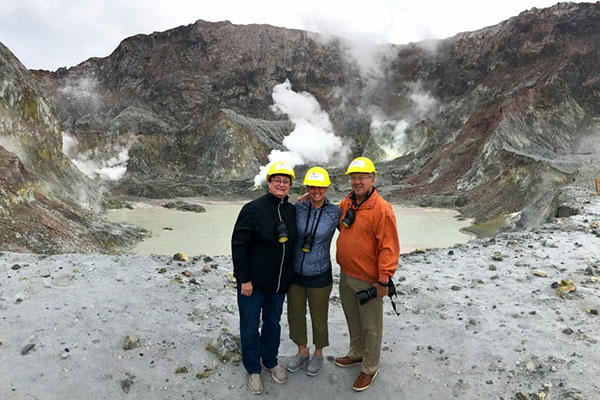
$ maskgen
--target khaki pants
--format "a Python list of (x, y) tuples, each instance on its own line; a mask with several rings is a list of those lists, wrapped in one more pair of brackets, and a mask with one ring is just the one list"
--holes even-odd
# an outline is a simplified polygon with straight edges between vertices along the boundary
[(380, 357), (382, 339), (383, 319), (383, 300), (378, 298), (373, 299), (361, 306), (356, 297), (358, 291), (366, 290), (374, 286), (370, 283), (361, 281), (342, 272), (339, 286), (341, 302), (347, 323), (350, 337), (350, 344), (347, 356), (353, 359), (358, 359), (362, 358), (362, 372), (371, 375), (377, 371), (379, 363)]
[(329, 298), (332, 288), (332, 284), (323, 288), (313, 288), (292, 284), (287, 294), (288, 310), (288, 320), (290, 332), (290, 338), (296, 345), (303, 346), (308, 344), (307, 332), (306, 309), (306, 303), (308, 299), (311, 318), (313, 338), (313, 343), (319, 350), (329, 345), (328, 336), (328, 312)]

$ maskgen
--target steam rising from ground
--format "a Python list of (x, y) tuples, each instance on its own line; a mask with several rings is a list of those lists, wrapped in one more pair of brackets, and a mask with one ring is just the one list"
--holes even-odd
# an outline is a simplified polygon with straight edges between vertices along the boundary
[(335, 135), (329, 116), (321, 108), (317, 100), (311, 94), (304, 92), (294, 92), (291, 87), (291, 83), (287, 79), (285, 82), (274, 87), (272, 96), (274, 101), (272, 108), (274, 112), (287, 115), (296, 128), (283, 141), (283, 145), (288, 151), (273, 150), (269, 155), (269, 164), (262, 167), (254, 179), (256, 188), (264, 181), (269, 167), (273, 161), (286, 161), (293, 167), (306, 164), (317, 164), (325, 166), (336, 166), (345, 164), (350, 156), (349, 146), (345, 144), (341, 138)]
[(76, 151), (78, 144), (77, 139), (63, 132), (63, 152), (76, 166), (80, 170), (90, 178), (99, 178), (104, 181), (116, 181), (120, 180), (126, 171), (127, 167), (129, 145), (116, 145), (111, 148), (113, 156), (108, 158), (90, 150), (79, 153)]
[[(422, 142), (421, 138), (412, 138), (407, 140), (406, 130), (413, 123), (432, 116), (438, 107), (438, 102), (423, 86), (420, 82), (406, 82), (404, 87), (408, 89), (409, 109), (402, 110), (402, 114), (389, 115), (373, 104), (373, 98), (378, 96), (387, 88), (386, 81), (389, 77), (390, 66), (398, 56), (398, 46), (386, 44), (384, 38), (344, 29), (337, 26), (336, 32), (343, 32), (343, 36), (349, 40), (339, 41), (347, 60), (348, 64), (359, 72), (361, 79), (361, 85), (348, 85), (335, 90), (336, 96), (343, 108), (348, 104), (360, 104), (357, 110), (365, 118), (371, 120), (370, 131), (373, 142), (381, 151), (377, 153), (377, 161), (384, 161), (393, 159), (403, 155), (413, 149), (407, 147)], [(315, 40), (320, 40), (325, 46), (340, 39), (331, 35), (332, 27), (330, 23), (314, 18), (311, 22), (314, 29), (322, 34), (315, 36)], [(429, 41), (418, 45), (428, 52), (434, 52), (439, 41)]]
[[(376, 161), (384, 161), (391, 160), (406, 154), (409, 151), (406, 131), (410, 124), (410, 121), (421, 120), (436, 111), (438, 103), (428, 92), (424, 91), (419, 83), (412, 85), (412, 91), (408, 97), (412, 101), (412, 105), (406, 119), (394, 120), (396, 119), (389, 119), (377, 113), (374, 114), (371, 120), (370, 131), (372, 137), (377, 146), (383, 151), (384, 156)], [(412, 140), (411, 143), (420, 143), (422, 140)]]

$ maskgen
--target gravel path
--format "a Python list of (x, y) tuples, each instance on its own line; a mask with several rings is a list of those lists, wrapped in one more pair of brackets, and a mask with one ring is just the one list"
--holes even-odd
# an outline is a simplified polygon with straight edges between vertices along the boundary
[[(532, 231), (502, 234), (492, 240), (477, 240), (449, 249), (438, 249), (402, 255), (397, 273), (399, 318), (385, 299), (384, 341), (380, 373), (367, 393), (370, 398), (408, 399), (600, 399), (600, 345), (600, 226), (600, 196), (570, 190), (570, 206), (580, 214), (559, 219)], [(0, 399), (194, 399), (253, 398), (247, 390), (244, 368), (234, 361), (223, 362), (205, 348), (215, 338), (239, 334), (235, 293), (228, 274), (232, 269), (230, 257), (199, 257), (184, 263), (165, 256), (80, 254), (50, 256), (0, 252)], [(286, 385), (276, 385), (264, 371), (265, 397), (276, 398), (293, 395), (303, 398), (357, 398), (366, 394), (355, 394), (350, 387), (360, 368), (335, 368), (331, 357), (345, 354), (348, 342), (347, 331), (336, 288), (333, 290), (330, 311), (330, 347), (324, 350), (328, 358), (320, 375), (312, 379), (300, 371), (291, 375)], [(294, 353), (284, 312), (280, 353), (282, 363)], [(555, 285), (570, 278), (577, 289), (559, 297)], [(335, 266), (336, 285), (340, 270)]]

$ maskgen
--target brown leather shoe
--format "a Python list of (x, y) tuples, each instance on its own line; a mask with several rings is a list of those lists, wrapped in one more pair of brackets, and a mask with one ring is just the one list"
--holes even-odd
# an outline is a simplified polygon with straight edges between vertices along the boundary
[(365, 374), (364, 372), (361, 372), (355, 381), (353, 387), (354, 390), (359, 392), (368, 389), (374, 380), (377, 375), (377, 371), (372, 375)]
[(341, 357), (335, 358), (335, 364), (340, 367), (348, 367), (354, 365), (363, 363), (362, 362), (362, 358), (355, 360), (347, 356), (345, 356)]

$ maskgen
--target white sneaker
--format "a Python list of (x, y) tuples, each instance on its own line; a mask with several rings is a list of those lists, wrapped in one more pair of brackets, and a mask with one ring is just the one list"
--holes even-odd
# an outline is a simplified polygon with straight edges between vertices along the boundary
[(262, 393), (263, 391), (263, 385), (262, 381), (261, 376), (260, 374), (249, 374), (248, 377), (248, 386), (250, 390), (253, 394), (258, 395)]
[(272, 379), (276, 382), (276, 383), (281, 384), (285, 383), (287, 380), (287, 375), (283, 367), (281, 367), (278, 363), (275, 367), (268, 369), (270, 371)]

